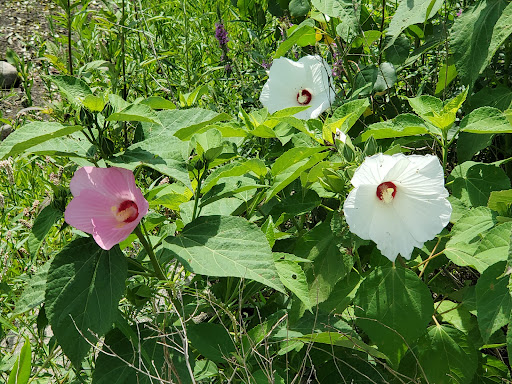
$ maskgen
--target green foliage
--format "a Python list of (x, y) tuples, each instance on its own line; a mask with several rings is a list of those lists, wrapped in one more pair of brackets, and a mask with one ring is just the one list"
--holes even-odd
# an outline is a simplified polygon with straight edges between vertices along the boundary
[(104, 251), (98, 248), (94, 241), (90, 237), (75, 240), (69, 244), (54, 258), (48, 271), (45, 297), (46, 301), (46, 312), (50, 323), (60, 345), (73, 364), (78, 367), (93, 343), (110, 329), (117, 314), (117, 305), (124, 291), (124, 281), (126, 277), (126, 262), (117, 245), (110, 251)]
[[(508, 355), (512, 350), (510, 287), (512, 212), (511, 194), (512, 160), (511, 3), (501, 0), (483, 0), (461, 4), (433, 0), (389, 2), (322, 0), (153, 1), (69, 2), (58, 0), (59, 15), (52, 16), (52, 40), (40, 45), (40, 71), (50, 100), (42, 120), (31, 108), (9, 122), (15, 129), (0, 146), (0, 381), (10, 383), (221, 383), (374, 382), (489, 383), (510, 381)], [(350, 180), (365, 158), (378, 153), (432, 154), (440, 157), (453, 210), (449, 225), (405, 260), (400, 256), (393, 264), (381, 255), (374, 242), (356, 237), (343, 218), (343, 203), (353, 186)], [(71, 198), (70, 179), (79, 166), (120, 167), (131, 170), (150, 207), (135, 233), (107, 252), (64, 221), (63, 213)], [(335, 100), (319, 118), (303, 121), (293, 116), (308, 107), (298, 106), (270, 113), (258, 101), (271, 58), (287, 57), (293, 60), (316, 53), (329, 62)], [(16, 64), (29, 103), (33, 78), (28, 65), (10, 50), (6, 58)], [(227, 31), (227, 41), (220, 40), (218, 23)], [(55, 337), (46, 337), (49, 325)], [(284, 84), (295, 92), (296, 84)]]

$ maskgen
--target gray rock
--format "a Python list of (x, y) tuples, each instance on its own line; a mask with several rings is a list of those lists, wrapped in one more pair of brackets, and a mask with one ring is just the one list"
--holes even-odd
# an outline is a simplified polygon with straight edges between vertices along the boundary
[(0, 127), (0, 141), (3, 141), (12, 131), (12, 126), (7, 124)]
[(5, 89), (9, 89), (15, 86), (18, 81), (18, 76), (16, 68), (7, 62), (3, 61), (0, 61), (0, 88)]

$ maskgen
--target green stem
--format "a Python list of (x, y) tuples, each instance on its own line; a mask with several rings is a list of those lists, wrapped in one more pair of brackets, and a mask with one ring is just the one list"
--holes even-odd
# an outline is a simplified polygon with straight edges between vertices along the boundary
[(166, 281), (167, 279), (161, 267), (151, 246), (146, 238), (143, 234), (140, 225), (135, 228), (134, 232), (137, 236), (149, 256), (157, 277), (161, 280)]
[(207, 170), (208, 166), (206, 160), (205, 162), (203, 172), (199, 175), (198, 173), (197, 183), (194, 200), (194, 205), (192, 217), (192, 220), (195, 220), (197, 213), (197, 211), (202, 182), (204, 176), (207, 172)]
[(190, 74), (189, 53), (189, 39), (188, 32), (189, 34), (188, 27), (188, 18), (186, 6), (186, 1), (188, 0), (182, 0), (182, 5), (184, 18), (185, 36), (185, 53), (186, 71), (187, 85), (189, 89), (191, 85)]
[(450, 143), (447, 142), (447, 130), (443, 130), (442, 143), (442, 164), (444, 172), (446, 172), (447, 159), (448, 153), (448, 148)]
[(71, 26), (72, 22), (71, 15), (71, 4), (70, 0), (68, 0), (67, 3), (66, 14), (67, 12), (67, 27), (68, 49), (68, 65), (69, 73), (72, 77), (73, 76), (73, 72), (72, 53)]

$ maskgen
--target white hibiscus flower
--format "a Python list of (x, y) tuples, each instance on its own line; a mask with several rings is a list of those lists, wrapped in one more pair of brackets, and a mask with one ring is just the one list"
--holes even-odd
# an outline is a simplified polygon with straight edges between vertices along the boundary
[(410, 259), (414, 247), (421, 248), (425, 242), (434, 238), (448, 223), (453, 209), (447, 199), (448, 193), (444, 186), (443, 170), (437, 157), (430, 155), (423, 156), (398, 154), (392, 155), (378, 154), (367, 158), (355, 172), (351, 182), (355, 187), (348, 196), (344, 204), (344, 213), (351, 231), (363, 239), (374, 241), (382, 254), (394, 262), (399, 252), (405, 259)]
[(268, 110), (271, 113), (290, 107), (305, 106), (311, 107), (294, 115), (295, 117), (305, 120), (317, 117), (331, 105), (335, 97), (330, 66), (318, 55), (313, 56), (309, 55), (302, 58), (297, 62), (282, 57), (274, 60), (269, 72), (269, 77), (262, 90), (260, 97), (260, 101)]

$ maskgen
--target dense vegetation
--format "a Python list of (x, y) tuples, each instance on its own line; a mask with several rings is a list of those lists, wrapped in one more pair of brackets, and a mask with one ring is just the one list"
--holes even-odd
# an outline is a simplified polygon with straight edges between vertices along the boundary
[[(40, 54), (48, 100), (44, 109), (7, 122), (16, 128), (0, 145), (0, 381), (10, 383), (354, 383), (501, 383), (510, 381), (512, 295), (510, 289), (512, 213), (512, 108), (512, 3), (502, 0), (463, 1), (269, 0), (197, 1), (112, 0), (92, 5), (89, 1), (54, 0), (61, 12), (50, 20), (55, 38), (41, 45)], [(397, 177), (377, 179), (369, 200), (359, 199), (365, 186), (357, 183), (378, 159)], [(32, 68), (11, 50), (6, 58), (17, 67), (30, 106)], [(94, 215), (103, 200), (113, 208), (114, 230)], [(411, 205), (391, 218), (385, 208), (399, 203), (407, 185)], [(294, 75), (295, 66), (310, 60), (322, 76)], [(315, 92), (327, 92), (328, 108), (311, 115)], [(279, 104), (290, 87), (291, 105)], [(316, 88), (320, 77), (328, 79), (326, 88)], [(416, 168), (416, 176), (399, 170)], [(112, 237), (122, 227), (126, 236)]]

